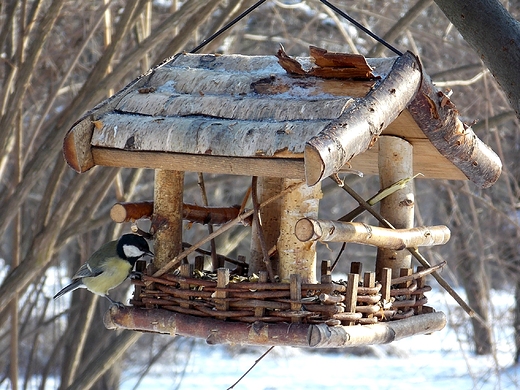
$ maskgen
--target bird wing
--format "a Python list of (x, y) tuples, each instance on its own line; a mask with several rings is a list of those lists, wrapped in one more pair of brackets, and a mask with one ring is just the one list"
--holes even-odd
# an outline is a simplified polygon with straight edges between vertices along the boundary
[(103, 265), (106, 260), (103, 254), (108, 252), (109, 253), (116, 253), (117, 241), (112, 241), (105, 244), (97, 251), (93, 253), (86, 263), (83, 264), (72, 278), (74, 280), (83, 278), (88, 277), (95, 277), (99, 275), (104, 272)]
[(80, 268), (73, 277), (72, 279), (74, 280), (79, 279), (86, 277), (95, 277), (99, 275), (103, 272), (102, 268), (98, 266), (93, 267), (87, 263), (84, 263)]

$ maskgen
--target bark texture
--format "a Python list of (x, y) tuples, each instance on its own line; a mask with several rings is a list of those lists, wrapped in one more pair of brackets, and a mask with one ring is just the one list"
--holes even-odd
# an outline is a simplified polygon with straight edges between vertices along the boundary
[(478, 53), (481, 59), (491, 72), (505, 92), (518, 117), (520, 112), (520, 66), (520, 23), (511, 16), (498, 0), (475, 0), (471, 1), (461, 0), (435, 0), (436, 3), (461, 34), (466, 42)]
[(422, 75), (420, 67), (416, 57), (409, 52), (396, 60), (392, 68), (392, 72), (365, 97), (356, 101), (337, 119), (333, 121), (316, 136), (309, 140), (305, 148), (306, 181), (309, 185), (313, 185), (337, 171), (355, 156), (362, 153), (374, 145), (382, 131), (391, 124), (406, 107), (414, 97), (419, 88)]
[(107, 329), (128, 329), (167, 334), (172, 336), (181, 335), (205, 339), (208, 344), (226, 344), (275, 345), (301, 347), (326, 348), (339, 348), (365, 345), (384, 344), (417, 334), (425, 334), (445, 328), (446, 320), (444, 313), (440, 312), (420, 315), (394, 322), (357, 326), (340, 326), (330, 327), (324, 324), (314, 325), (291, 323), (279, 323), (269, 324), (257, 321), (253, 324), (218, 320), (210, 318), (203, 318), (159, 309), (147, 310), (128, 307), (119, 308), (113, 305), (105, 314), (104, 322)]

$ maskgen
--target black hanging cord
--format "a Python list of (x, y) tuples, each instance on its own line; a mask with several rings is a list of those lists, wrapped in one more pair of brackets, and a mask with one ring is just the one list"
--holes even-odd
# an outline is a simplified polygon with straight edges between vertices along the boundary
[[(353, 24), (358, 28), (389, 49), (401, 57), (403, 53), (398, 50), (390, 44), (375, 34), (351, 17), (349, 15), (326, 0), (321, 0), (319, 1)], [(212, 35), (203, 41), (196, 47), (189, 52), (191, 53), (195, 53), (208, 44), (217, 37), (226, 31), (265, 2), (267, 0), (260, 0), (235, 18)]]
[(400, 57), (404, 54), (398, 50), (386, 41), (375, 34), (356, 20), (347, 15), (348, 14), (341, 10), (339, 8), (325, 0), (319, 0), (324, 4), (332, 10), (346, 19), (351, 23), (362, 31), (369, 35), (381, 44), (385, 46), (391, 50)]
[(321, 4), (322, 3), (349, 21), (361, 30), (392, 51), (401, 57), (403, 53), (398, 50), (391, 45), (383, 39), (373, 33), (343, 11), (332, 4), (326, 0), (320, 0)]
[(212, 35), (203, 41), (196, 47), (189, 52), (191, 53), (195, 53), (208, 44), (214, 39), (230, 28), (265, 2), (267, 0), (259, 0), (259, 1), (246, 10), (241, 14), (220, 29)]

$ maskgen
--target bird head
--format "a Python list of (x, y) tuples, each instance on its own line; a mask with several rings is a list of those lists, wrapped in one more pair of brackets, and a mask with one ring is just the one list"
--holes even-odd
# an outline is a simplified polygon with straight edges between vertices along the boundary
[(117, 252), (120, 257), (133, 263), (142, 257), (146, 254), (153, 256), (154, 254), (150, 251), (149, 246), (147, 242), (143, 237), (136, 234), (124, 234), (118, 241), (117, 248)]

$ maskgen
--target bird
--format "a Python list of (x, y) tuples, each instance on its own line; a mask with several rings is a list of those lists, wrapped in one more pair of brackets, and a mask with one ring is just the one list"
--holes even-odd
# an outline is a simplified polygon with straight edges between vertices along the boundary
[(117, 240), (109, 242), (105, 244), (91, 255), (87, 262), (82, 265), (72, 278), (72, 282), (53, 296), (54, 300), (69, 292), (73, 291), (79, 288), (86, 288), (93, 293), (105, 297), (114, 305), (122, 306), (122, 304), (111, 299), (108, 294), (108, 291), (120, 285), (130, 274), (137, 260), (147, 254), (153, 256), (153, 254), (150, 250), (147, 242), (143, 237), (136, 234), (124, 234)]

